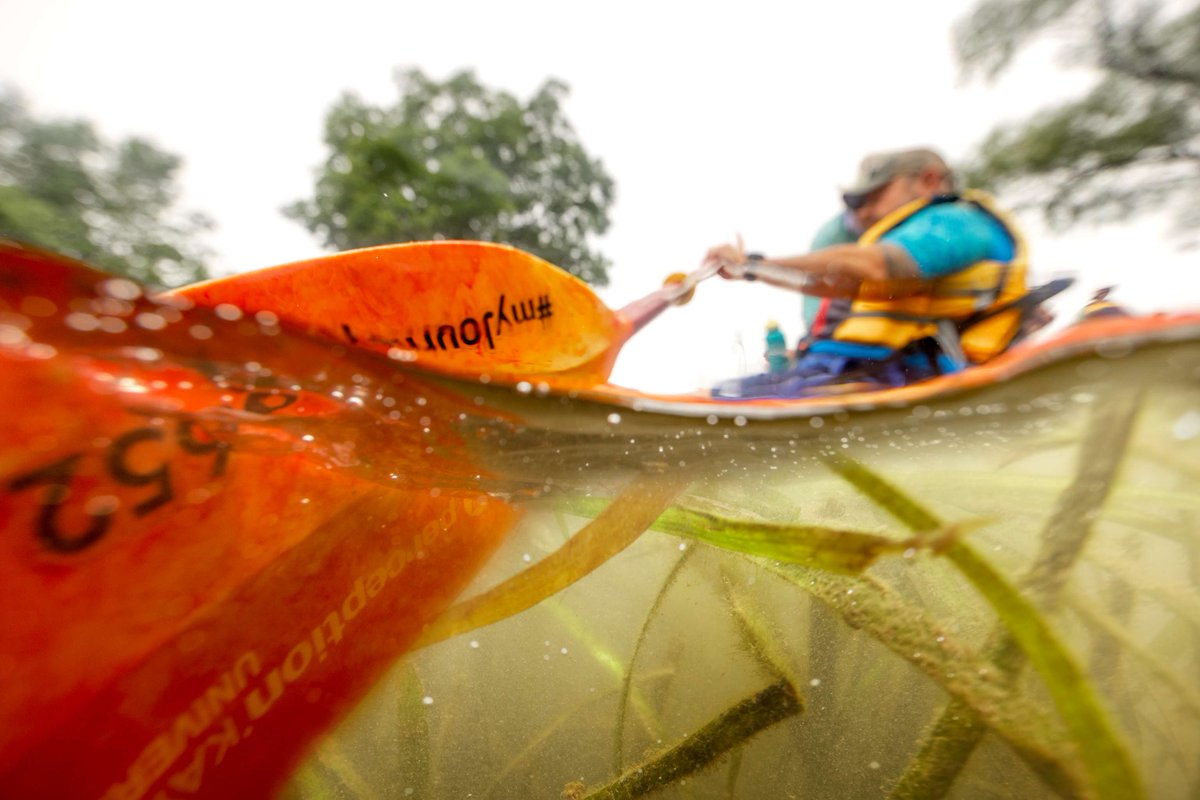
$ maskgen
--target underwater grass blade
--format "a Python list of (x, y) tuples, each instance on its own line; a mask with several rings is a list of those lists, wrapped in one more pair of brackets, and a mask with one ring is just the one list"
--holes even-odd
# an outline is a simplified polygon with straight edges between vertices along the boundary
[(1077, 744), (1090, 775), (1093, 789), (1098, 797), (1114, 800), (1131, 800), (1145, 796), (1135, 765), (1086, 676), (1053, 631), (1043, 615), (990, 565), (965, 543), (957, 541), (945, 554), (992, 605), (1017, 643), (1042, 678), (1059, 712)]
[(551, 600), (546, 603), (548, 609), (569, 631), (571, 636), (575, 638), (602, 668), (612, 675), (620, 687), (621, 709), (619, 717), (623, 727), (624, 709), (631, 704), (636, 710), (646, 729), (653, 732), (656, 739), (660, 734), (661, 725), (658, 715), (651, 704), (637, 688), (632, 686), (630, 672), (610, 649), (601, 643), (589, 629), (586, 623), (563, 603)]
[(861, 493), (870, 499), (915, 533), (935, 530), (944, 526), (941, 519), (856, 460), (844, 455), (830, 455), (823, 458), (824, 463)]
[(1033, 595), (1049, 605), (1053, 605), (1093, 530), (1095, 517), (1108, 499), (1123, 463), (1141, 399), (1139, 393), (1132, 392), (1109, 398), (1098, 405), (1090, 421), (1081, 446), (1076, 474), (1071, 483), (1061, 495), (1042, 533), (1041, 548), (1029, 574), (1022, 582)]
[[(943, 553), (991, 604), (1016, 645), (1042, 677), (1089, 773), (1090, 785), (1099, 797), (1128, 799), (1145, 796), (1133, 761), (1082, 671), (1039, 610), (964, 542), (954, 541)], [(1030, 577), (1031, 592), (1053, 595), (1060, 589), (1090, 530), (1090, 514), (1106, 498), (1130, 429), (1137, 398), (1116, 405), (1120, 420), (1107, 419), (1114, 413), (1109, 405), (1093, 421), (1107, 420), (1103, 433), (1107, 444), (1114, 435), (1121, 444), (1114, 460), (1111, 447), (1102, 448), (1111, 456), (1099, 463), (1082, 459), (1081, 472), (1088, 473), (1088, 479), (1074, 481), (1047, 529), (1056, 535), (1043, 539), (1043, 557), (1039, 558)], [(830, 467), (872, 500), (917, 531), (940, 526), (937, 517), (858, 462), (841, 456), (827, 459)], [(963, 764), (978, 740), (964, 727), (967, 738), (959, 742), (940, 741), (962, 751), (956, 761)], [(908, 783), (903, 777), (893, 797), (911, 796)], [(1107, 470), (1109, 481), (1095, 481), (1091, 476)], [(921, 757), (935, 758), (928, 748), (923, 748)], [(947, 764), (944, 754), (936, 759), (939, 765)], [(944, 767), (934, 771), (947, 778)], [(1000, 661), (1007, 662), (1012, 658), (1006, 654)], [(913, 774), (923, 771), (918, 765)]]
[(773, 637), (761, 622), (763, 614), (753, 609), (748, 609), (749, 598), (739, 592), (725, 579), (723, 583), (723, 594), (742, 641), (747, 650), (764, 671), (774, 680), (785, 680), (795, 683), (795, 679), (787, 665), (787, 660)]
[(421, 701), (425, 694), (418, 674), (410, 661), (404, 659), (350, 715), (339, 730), (324, 738), (307, 756), (279, 796), (280, 800), (317, 800), (348, 797), (365, 800), (381, 800), (392, 795), (381, 787), (381, 769), (392, 773), (415, 796), (427, 796), (430, 776), (430, 750), (427, 706)]
[(348, 795), (365, 800), (381, 800), (381, 796), (360, 774), (344, 751), (334, 743), (326, 742), (311, 756), (294, 776), (291, 785), (285, 790), (283, 797), (293, 800), (317, 800)]
[(625, 672), (621, 662), (608, 646), (601, 642), (591, 630), (585, 620), (563, 603), (550, 599), (544, 606), (558, 621), (566, 629), (569, 636), (582, 646), (583, 650), (598, 664), (618, 682), (623, 680)]
[(615, 780), (584, 795), (582, 800), (634, 800), (705, 768), (725, 753), (742, 744), (761, 731), (780, 721), (800, 713), (804, 708), (793, 686), (782, 680), (739, 702), (665, 753), (647, 762), (632, 767)]
[[(657, 531), (699, 540), (726, 550), (852, 575), (861, 573), (883, 555), (900, 553), (910, 549), (938, 549), (980, 521), (965, 521), (952, 526), (924, 528), (917, 537), (901, 539), (853, 530), (813, 525), (790, 525), (771, 522), (734, 519), (673, 504), (651, 526)], [(572, 510), (583, 515), (595, 515), (602, 507), (600, 500), (585, 498), (571, 501)]]
[[(602, 703), (611, 698), (615, 690), (611, 690), (596, 694), (565, 710), (524, 744), (520, 751), (513, 756), (499, 773), (492, 777), (489, 787), (483, 794), (483, 798), (502, 797), (501, 792), (509, 776), (528, 763), (541, 748), (545, 747), (554, 739), (555, 735), (575, 724), (582, 718), (585, 710), (591, 707)], [(650, 680), (664, 678), (670, 673), (659, 673), (647, 676)]]
[(741, 769), (742, 753), (741, 748), (733, 752), (730, 757), (730, 763), (726, 778), (725, 792), (727, 800), (736, 800), (737, 794), (736, 795), (737, 782)]
[(680, 491), (690, 482), (690, 478), (677, 475), (644, 476), (626, 489), (590, 523), (560, 548), (534, 565), (482, 594), (451, 607), (424, 630), (413, 649), (423, 647), (501, 620), (523, 611), (581, 579), (627, 547), (641, 535)]
[(1074, 748), (1060, 722), (1029, 700), (1012, 694), (994, 664), (981, 657), (952, 631), (935, 623), (925, 611), (871, 577), (852, 578), (770, 561), (759, 561), (762, 567), (802, 589), (839, 616), (848, 627), (862, 631), (927, 675), (971, 714), (975, 714), (1008, 743), (1048, 783), (1065, 796), (1077, 796), (1072, 787), (1083, 785), (1086, 779)]
[(1099, 553), (1090, 560), (1109, 575), (1121, 581), (1126, 585), (1135, 589), (1138, 595), (1152, 600), (1163, 608), (1184, 621), (1195, 630), (1200, 632), (1200, 599), (1194, 590), (1179, 582), (1160, 581), (1152, 584), (1147, 583), (1138, 570), (1126, 562)]
[(399, 755), (398, 761), (406, 781), (406, 788), (411, 788), (416, 796), (428, 793), (431, 776), (431, 740), (428, 717), (424, 700), (425, 690), (417, 671), (410, 661), (404, 664), (396, 705), (396, 710), (400, 731), (393, 735), (397, 740)]
[[(1029, 575), (1028, 590), (1052, 606), (1090, 536), (1094, 520), (1113, 491), (1116, 477), (1127, 451), (1140, 402), (1139, 392), (1126, 392), (1106, 399), (1095, 408), (1086, 429), (1075, 475), (1058, 497), (1050, 520), (1044, 525), (1039, 539), (1042, 544)], [(892, 797), (899, 800), (944, 796), (986, 730), (969, 717), (972, 712), (954, 699), (935, 722), (920, 751), (893, 790)], [(862, 465), (848, 464), (841, 475), (888, 510), (903, 509), (898, 518), (931, 524), (935, 517), (900, 495)], [(1024, 662), (1022, 648), (1002, 626), (992, 633), (987, 653), (1005, 673), (1014, 679)], [(1052, 776), (1042, 775), (1050, 783)]]
[[(1006, 685), (979, 675), (1000, 675), (1000, 670), (957, 640), (953, 633), (933, 623), (921, 610), (873, 579), (845, 575), (800, 564), (756, 557), (756, 563), (789, 581), (831, 608), (848, 626), (866, 631), (886, 647), (924, 671), (953, 697), (962, 701), (967, 712), (981, 714), (988, 727), (998, 732), (1031, 767), (1062, 793), (1069, 796), (1075, 794), (1072, 788), (1085, 782), (1071, 743), (1064, 738), (1054, 720), (1028, 701), (1010, 696)], [(684, 532), (678, 524), (684, 516), (671, 517), (678, 509), (673, 507), (651, 525), (655, 531)], [(910, 518), (929, 520), (936, 530), (938, 520), (911, 503)], [(887, 493), (887, 484), (876, 478), (881, 498)], [(767, 524), (763, 531), (778, 532), (777, 526)], [(586, 514), (586, 508), (576, 502), (575, 511)], [(708, 525), (712, 516), (701, 515)]]
[(851, 530), (809, 525), (793, 525), (730, 519), (673, 505), (654, 523), (655, 530), (702, 540), (723, 549), (846, 574), (859, 574), (883, 555), (900, 553), (910, 549), (940, 548), (958, 536), (962, 529), (978, 523), (973, 521), (955, 526), (924, 529), (919, 536), (903, 540)]
[(1148, 672), (1169, 687), (1181, 705), (1196, 721), (1200, 723), (1200, 691), (1140, 644), (1113, 618), (1095, 608), (1090, 600), (1070, 596), (1066, 603), (1076, 615), (1114, 641), (1121, 648), (1121, 652), (1130, 655), (1145, 667)]
[[(627, 716), (627, 712), (632, 694), (632, 684), (638, 656), (646, 640), (651, 623), (658, 615), (665, 599), (695, 551), (688, 549), (678, 558), (664, 581), (644, 619), (624, 673), (614, 730), (613, 763), (615, 772), (620, 772), (623, 767), (623, 750)], [(661, 728), (656, 724), (651, 730), (652, 737), (656, 742), (662, 738)], [(647, 722), (657, 723), (657, 716), (649, 716)]]
[[(736, 590), (728, 575), (722, 574), (723, 596), (736, 624), (741, 640), (747, 650), (766, 673), (774, 680), (796, 685), (795, 677), (787, 666), (787, 661), (776, 640), (760, 621), (764, 616), (761, 609), (747, 609), (750, 598)], [(736, 798), (736, 788), (741, 769), (742, 752), (739, 748), (731, 757), (726, 777), (725, 791), (728, 798)]]

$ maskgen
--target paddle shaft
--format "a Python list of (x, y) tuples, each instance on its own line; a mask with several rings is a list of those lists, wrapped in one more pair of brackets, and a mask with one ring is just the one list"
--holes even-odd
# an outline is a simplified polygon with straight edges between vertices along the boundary
[[(698, 284), (720, 273), (720, 263), (709, 261), (677, 282), (670, 282), (648, 295), (624, 306), (617, 313), (631, 325), (629, 336), (637, 332), (671, 305), (681, 305), (687, 302)], [(794, 270), (767, 263), (758, 263), (755, 270), (760, 277), (766, 277), (772, 285), (801, 291), (807, 283), (807, 276)]]
[(699, 283), (718, 274), (721, 266), (715, 262), (707, 262), (698, 269), (686, 275), (679, 282), (670, 282), (646, 296), (630, 303), (621, 308), (617, 313), (630, 324), (629, 335), (636, 333), (670, 306), (687, 302), (695, 288)]

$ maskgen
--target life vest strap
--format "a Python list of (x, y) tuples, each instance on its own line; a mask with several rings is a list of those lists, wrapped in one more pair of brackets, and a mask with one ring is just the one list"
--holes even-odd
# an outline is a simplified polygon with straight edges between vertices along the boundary
[(958, 325), (951, 320), (943, 318), (937, 321), (937, 331), (934, 337), (942, 353), (951, 363), (955, 371), (965, 368), (970, 363), (963, 349)]

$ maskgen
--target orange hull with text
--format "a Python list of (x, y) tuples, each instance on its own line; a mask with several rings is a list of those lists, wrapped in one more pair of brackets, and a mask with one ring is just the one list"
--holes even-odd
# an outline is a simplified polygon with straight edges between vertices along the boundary
[(358, 358), (282, 327), (269, 317), (232, 319), (176, 301), (145, 299), (131, 285), (41, 253), (5, 245), (0, 253), (0, 388), (13, 412), (0, 419), (0, 595), (8, 612), (0, 643), (0, 795), (8, 797), (258, 797), (282, 781), (310, 742), (339, 719), (471, 579), (517, 518), (513, 508), (474, 489), (412, 484), (419, 464), (475, 476), (449, 421), (461, 412), (462, 401), (395, 374), (388, 363)]

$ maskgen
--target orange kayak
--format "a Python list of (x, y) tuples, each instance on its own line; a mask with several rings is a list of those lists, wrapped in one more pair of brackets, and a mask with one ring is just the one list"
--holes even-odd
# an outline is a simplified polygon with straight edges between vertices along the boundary
[(868, 419), (932, 408), (986, 391), (1015, 407), (1032, 384), (1013, 382), (1086, 359), (1175, 347), (1165, 362), (1193, 370), (1200, 314), (1101, 319), (1012, 351), (986, 365), (903, 388), (791, 400), (716, 401), (705, 395), (657, 396), (605, 383), (617, 351), (640, 323), (605, 307), (582, 282), (511, 247), (445, 241), (369, 249), (215, 280), (158, 296), (59, 256), (0, 242), (0, 385), (11, 412), (0, 417), (0, 597), (8, 611), (0, 642), (0, 796), (139, 798), (264, 796), (278, 788), (317, 739), (338, 722), (476, 577), (524, 514), (522, 499), (559, 487), (590, 489), (636, 475), (751, 460), (747, 453), (827, 446), (821, 418)]

